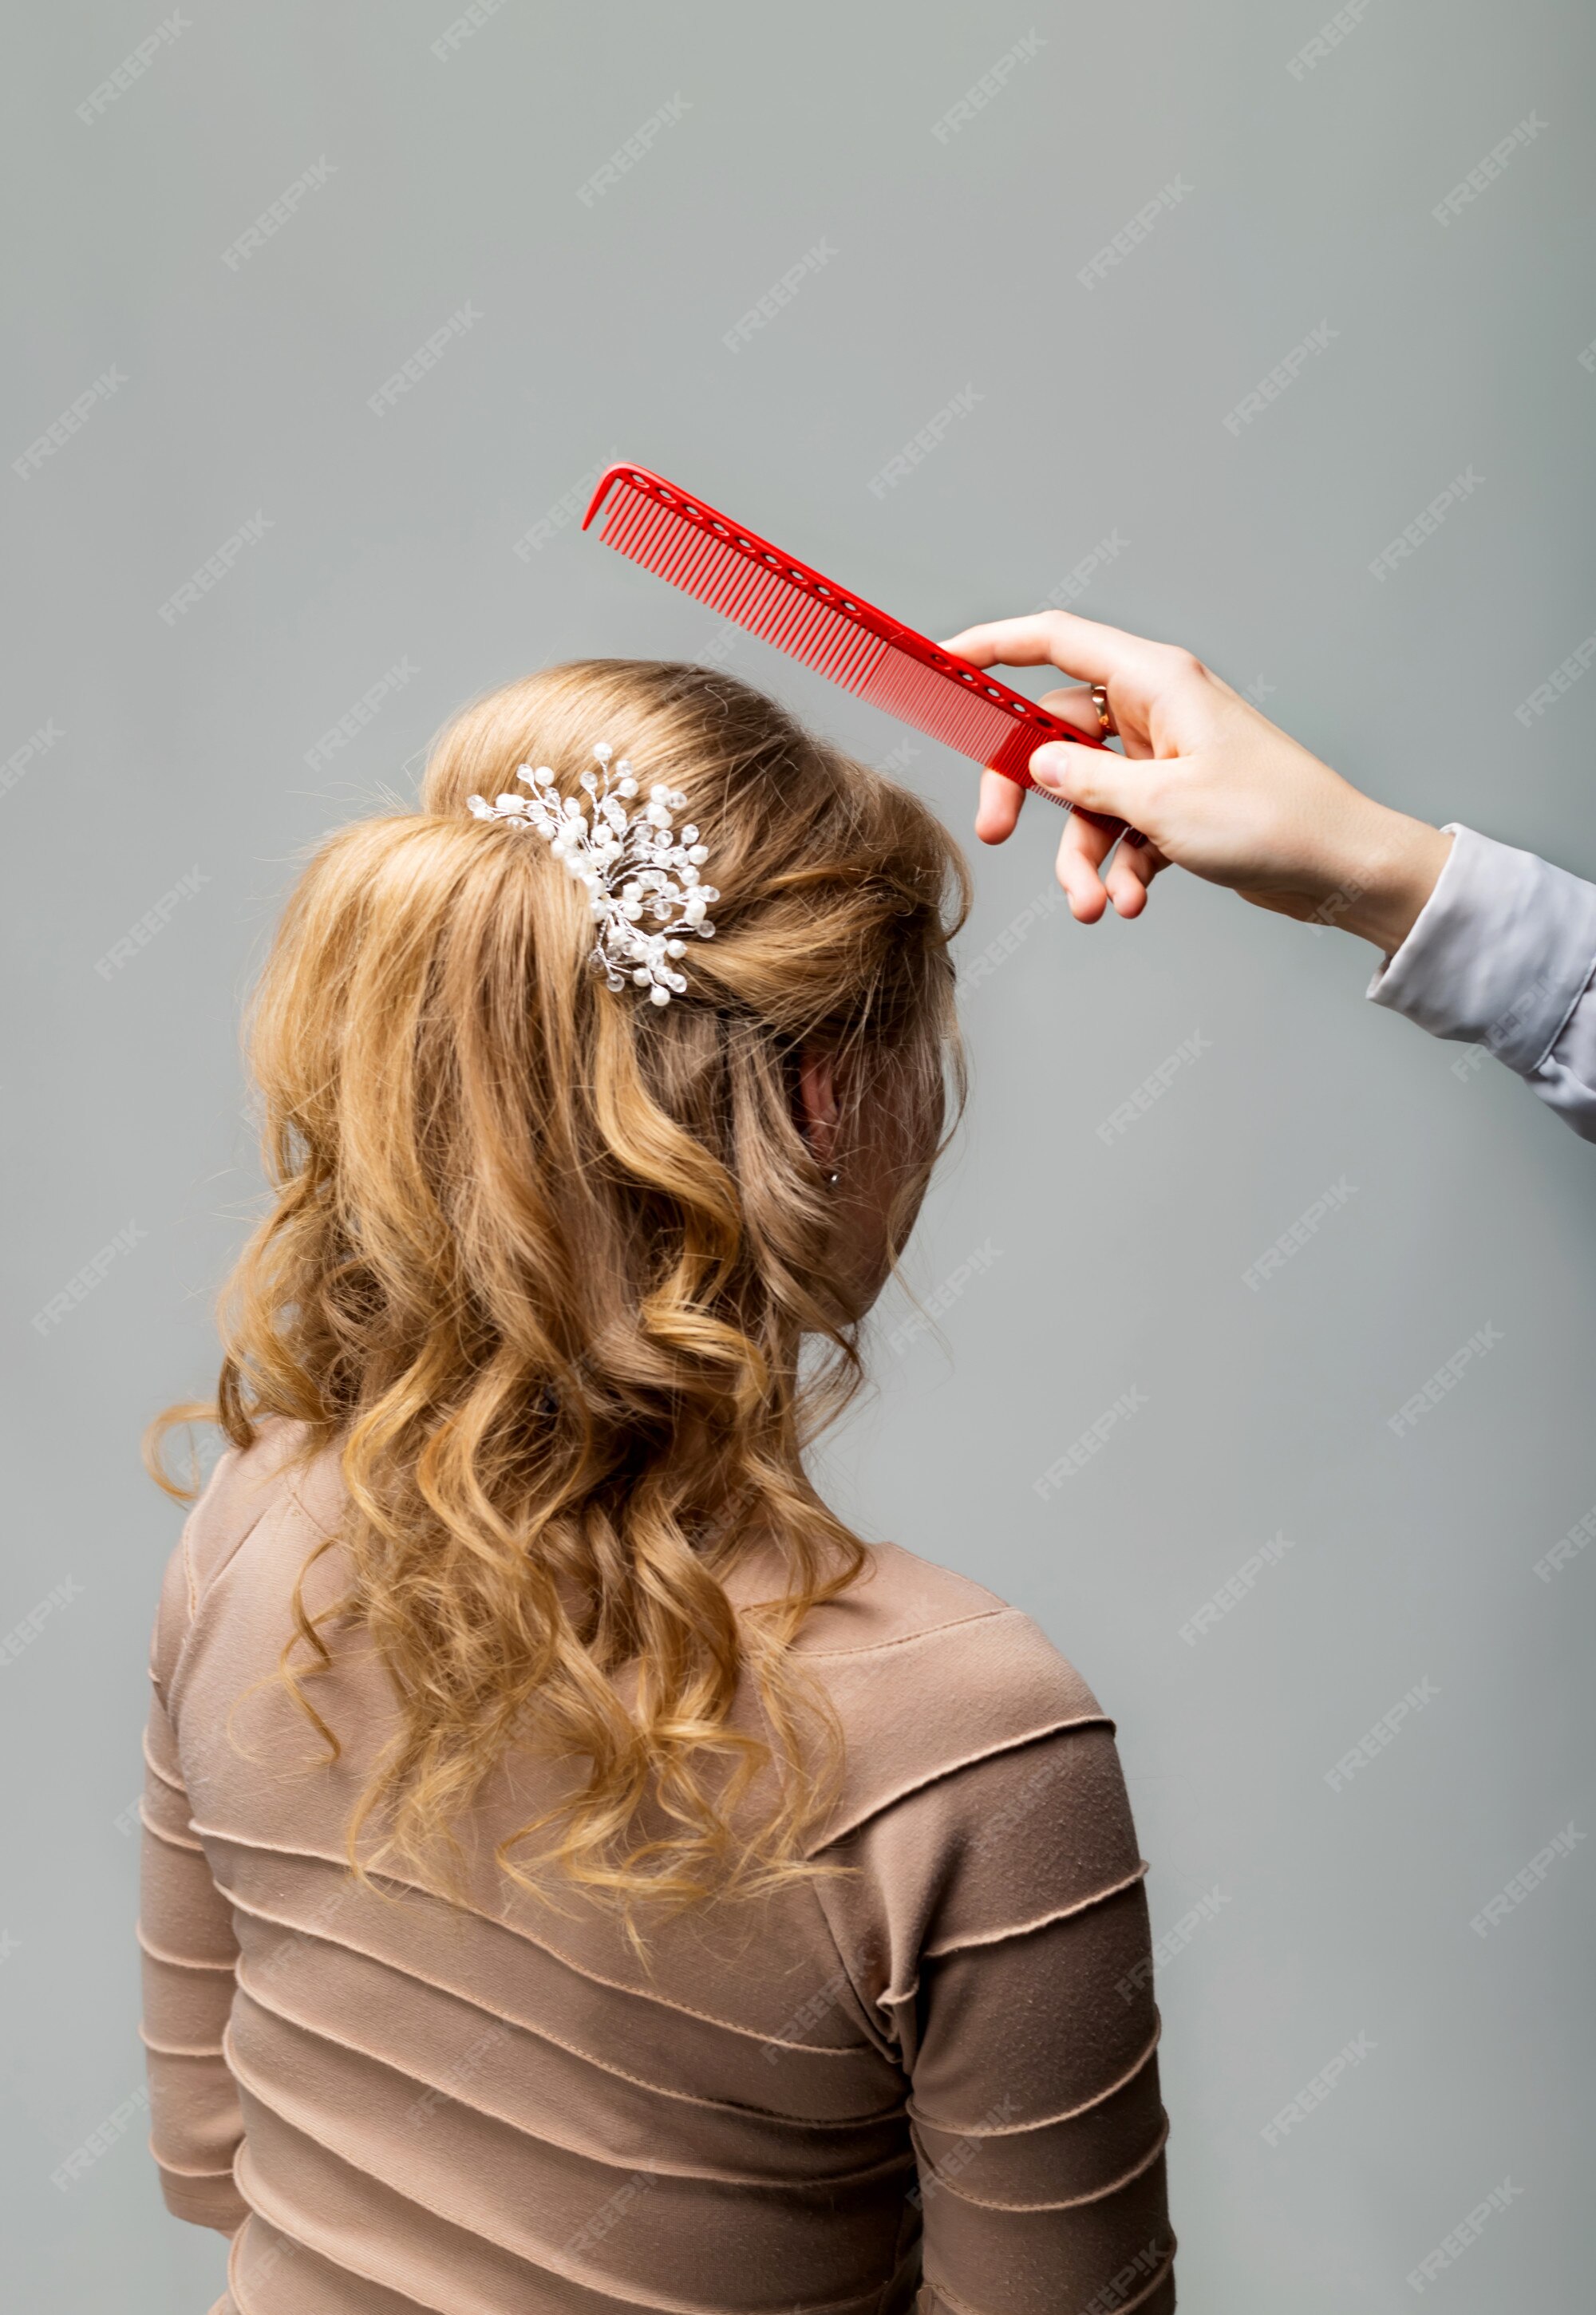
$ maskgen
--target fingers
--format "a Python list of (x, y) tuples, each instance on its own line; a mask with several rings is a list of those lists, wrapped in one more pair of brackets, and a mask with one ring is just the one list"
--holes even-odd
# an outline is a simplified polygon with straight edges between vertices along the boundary
[[(979, 841), (994, 845), (1006, 840), (1020, 819), (1024, 792), (1015, 781), (988, 769), (982, 776), (974, 828)], [(1102, 723), (1089, 687), (1054, 691), (1039, 703), (1060, 720), (1093, 737), (1101, 736)]]
[(980, 842), (994, 846), (1006, 840), (1017, 824), (1024, 806), (1024, 790), (1013, 779), (989, 769), (982, 771), (974, 831)]
[(1155, 647), (1129, 633), (1062, 611), (1049, 611), (971, 626), (939, 647), (980, 668), (999, 665), (1023, 666), (1051, 664), (1086, 682), (1107, 683)]
[[(1056, 866), (1057, 878), (1077, 922), (1097, 923), (1111, 905), (1126, 920), (1143, 912), (1149, 882), (1168, 864), (1165, 856), (1147, 839), (1121, 841), (1121, 816), (1095, 767), (1104, 759), (1103, 752), (1053, 741), (1032, 758), (1032, 770), (1040, 785), (1083, 807), (1072, 812), (1060, 840)], [(989, 769), (982, 774), (975, 830), (980, 840), (989, 845), (1004, 842), (1018, 823), (1024, 807), (1024, 792), (1013, 780)], [(1105, 818), (1088, 818), (1087, 810), (1101, 799)], [(1076, 695), (1094, 715), (1089, 693)], [(1107, 753), (1107, 766), (1122, 766), (1123, 759)], [(1116, 791), (1125, 774), (1114, 775)]]
[(1090, 749), (1062, 741), (1049, 741), (1033, 752), (1027, 766), (1037, 786), (1085, 809), (1127, 820), (1133, 826), (1141, 826), (1136, 809), (1139, 766), (1113, 750)]
[(1086, 686), (1048, 692), (1036, 703), (1050, 714), (1095, 740), (1106, 737), (1092, 691)]
[(1153, 877), (1168, 865), (1165, 856), (1152, 844), (1145, 842), (1134, 848), (1126, 841), (1120, 844), (1104, 877), (1109, 899), (1119, 917), (1128, 920), (1139, 915), (1147, 905), (1147, 890)]
[(1117, 840), (1117, 830), (1106, 829), (1072, 813), (1061, 838), (1056, 863), (1056, 876), (1077, 921), (1085, 924), (1097, 923), (1108, 907), (1110, 895), (1100, 873), (1103, 863)]
[[(1110, 894), (1098, 871), (1118, 840), (1121, 824), (1115, 820), (1099, 821), (1072, 812), (1061, 840), (1057, 866), (1058, 879), (1078, 922), (1096, 922), (1108, 904)], [(1014, 780), (989, 769), (982, 773), (974, 832), (981, 842), (993, 845), (1005, 841), (1017, 825), (1024, 808), (1024, 792)], [(1130, 913), (1135, 913), (1142, 904), (1143, 883), (1132, 875), (1120, 881), (1128, 896), (1135, 885)]]
[(1097, 923), (1111, 905), (1121, 918), (1129, 920), (1144, 911), (1149, 882), (1168, 863), (1157, 848), (1144, 841), (1137, 849), (1118, 839), (1115, 827), (1103, 828), (1073, 813), (1060, 845), (1055, 872), (1077, 923)]

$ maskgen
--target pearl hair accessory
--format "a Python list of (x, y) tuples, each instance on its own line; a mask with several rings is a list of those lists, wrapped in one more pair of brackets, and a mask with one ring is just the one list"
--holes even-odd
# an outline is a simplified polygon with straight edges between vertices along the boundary
[[(588, 891), (590, 911), (598, 928), (592, 960), (614, 991), (625, 987), (628, 979), (661, 1007), (687, 989), (687, 979), (671, 963), (686, 953), (685, 933), (712, 938), (715, 928), (705, 911), (721, 895), (699, 875), (709, 855), (695, 825), (675, 831), (671, 814), (687, 807), (688, 798), (657, 783), (649, 789), (647, 803), (628, 810), (641, 785), (625, 757), (611, 771), (612, 746), (601, 741), (592, 750), (600, 770), (585, 769), (580, 779), (591, 804), (561, 794), (549, 767), (520, 765), (516, 776), (532, 788), (532, 795), (501, 794), (492, 804), (475, 794), (466, 800), (474, 817), (532, 827), (547, 840), (553, 856)], [(656, 929), (643, 929), (645, 917)]]

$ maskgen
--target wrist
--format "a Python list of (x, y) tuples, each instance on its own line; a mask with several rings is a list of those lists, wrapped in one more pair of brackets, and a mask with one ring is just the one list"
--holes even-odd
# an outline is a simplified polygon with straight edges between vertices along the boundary
[(1347, 900), (1337, 919), (1342, 928), (1369, 941), (1389, 955), (1402, 945), (1434, 887), (1451, 847), (1451, 838), (1426, 822), (1371, 803), (1368, 817), (1361, 820), (1342, 887)]

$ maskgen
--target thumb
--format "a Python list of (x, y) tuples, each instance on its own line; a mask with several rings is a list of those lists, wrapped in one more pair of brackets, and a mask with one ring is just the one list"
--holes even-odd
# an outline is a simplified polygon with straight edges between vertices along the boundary
[(1050, 741), (1038, 748), (1029, 758), (1028, 771), (1038, 787), (1077, 806), (1135, 821), (1133, 769), (1126, 758), (1113, 751), (1058, 741)]

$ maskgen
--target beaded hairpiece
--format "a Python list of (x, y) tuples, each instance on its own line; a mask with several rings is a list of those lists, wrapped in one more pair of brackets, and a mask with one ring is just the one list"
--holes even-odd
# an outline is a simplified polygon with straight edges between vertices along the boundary
[(687, 797), (657, 784), (649, 789), (647, 803), (628, 809), (641, 785), (625, 757), (610, 768), (614, 748), (603, 741), (592, 749), (600, 770), (586, 769), (580, 777), (590, 804), (574, 796), (563, 798), (548, 767), (519, 766), (516, 776), (531, 787), (532, 795), (501, 794), (492, 804), (477, 794), (466, 799), (474, 816), (535, 828), (570, 875), (587, 888), (590, 913), (598, 928), (592, 960), (615, 991), (631, 980), (661, 1007), (688, 985), (671, 962), (686, 953), (685, 934), (712, 938), (715, 929), (705, 910), (721, 897), (699, 874), (709, 855), (692, 824), (675, 831), (671, 812), (687, 808)]

